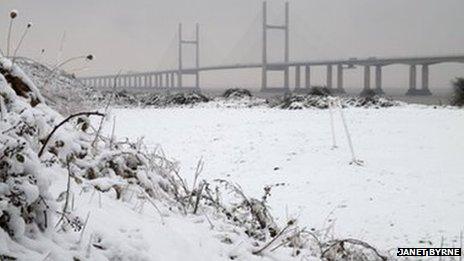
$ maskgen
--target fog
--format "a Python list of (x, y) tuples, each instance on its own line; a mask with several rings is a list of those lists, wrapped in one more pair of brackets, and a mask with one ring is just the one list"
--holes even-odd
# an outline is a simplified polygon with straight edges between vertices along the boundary
[[(26, 23), (32, 21), (35, 25), (25, 43), (20, 55), (42, 60), (52, 64), (57, 62), (62, 37), (65, 32), (62, 57), (69, 57), (90, 53), (95, 54), (96, 60), (89, 64), (76, 63), (68, 66), (68, 70), (75, 71), (80, 75), (95, 75), (113, 73), (120, 71), (150, 71), (160, 68), (171, 68), (176, 66), (176, 36), (178, 23), (183, 22), (186, 37), (193, 36), (195, 23), (199, 23), (201, 27), (201, 64), (205, 65), (254, 61), (260, 62), (260, 22), (262, 1), (238, 0), (229, 1), (223, 0), (167, 0), (163, 1), (143, 0), (130, 1), (124, 0), (81, 0), (77, 1), (63, 0), (0, 0), (0, 25), (1, 45), (4, 49), (8, 20), (8, 11), (14, 8), (19, 10), (20, 15), (15, 24), (15, 35), (13, 42), (17, 41)], [(464, 0), (395, 0), (383, 1), (361, 0), (291, 0), (290, 5), (290, 60), (333, 59), (355, 57), (413, 56), (424, 55), (464, 54), (464, 29), (462, 31)], [(227, 71), (202, 74), (202, 80), (209, 88), (233, 85), (249, 87), (259, 86), (259, 72), (250, 71)], [(464, 64), (444, 64), (431, 67), (430, 89), (448, 86), (451, 79), (464, 74)], [(384, 86), (407, 86), (408, 80), (407, 66), (392, 66), (385, 69)], [(269, 15), (271, 22), (278, 23), (284, 19), (284, 1), (269, 1)], [(362, 69), (347, 71), (345, 83), (348, 87), (359, 87), (362, 83)], [(279, 60), (283, 40), (279, 34), (272, 34), (269, 39), (271, 43), (270, 52), (273, 59)], [(314, 70), (313, 84), (324, 84), (323, 68)], [(185, 64), (192, 63), (190, 57), (192, 53), (187, 50)], [(45, 49), (44, 57), (40, 57), (41, 49)]]

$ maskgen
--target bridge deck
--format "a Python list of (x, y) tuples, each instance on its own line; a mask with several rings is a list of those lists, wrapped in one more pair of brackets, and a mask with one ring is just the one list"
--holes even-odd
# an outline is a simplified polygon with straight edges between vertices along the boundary
[[(373, 57), (358, 59), (359, 58), (318, 60), (298, 61), (293, 61), (286, 63), (285, 62), (279, 63), (268, 63), (267, 66), (272, 67), (283, 67), (288, 66), (292, 67), (297, 66), (313, 66), (336, 65), (361, 66), (386, 66), (394, 64), (404, 64), (409, 65), (418, 64), (426, 64), (430, 65), (432, 64), (453, 62), (460, 63), (464, 63), (464, 55), (447, 55), (445, 56), (422, 56), (400, 57), (389, 57), (383, 58), (377, 57)], [(204, 66), (196, 68), (182, 68), (182, 74), (194, 73), (198, 71), (209, 71), (224, 70), (239, 69), (258, 68), (262, 68), (263, 64), (261, 63), (245, 63), (243, 64), (240, 63), (236, 64), (232, 64), (208, 66)], [(130, 76), (140, 76), (152, 74), (159, 74), (178, 73), (179, 69), (168, 69), (163, 70), (135, 73), (131, 73)], [(99, 76), (81, 77), (81, 79), (88, 79), (110, 77), (114, 77), (114, 75), (101, 75)]]

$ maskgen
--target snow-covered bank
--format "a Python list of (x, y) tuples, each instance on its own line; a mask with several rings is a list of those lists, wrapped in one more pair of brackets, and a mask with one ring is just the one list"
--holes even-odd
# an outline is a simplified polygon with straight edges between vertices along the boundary
[(350, 236), (365, 240), (383, 249), (388, 249), (400, 246), (421, 246), (420, 241), (432, 240), (435, 246), (444, 236), (445, 244), (451, 245), (464, 227), (464, 168), (461, 161), (464, 150), (464, 111), (450, 108), (434, 108), (423, 106), (402, 106), (386, 109), (368, 109), (350, 108), (345, 110), (352, 134), (356, 153), (366, 164), (362, 167), (348, 165), (350, 158), (340, 121), (336, 124), (339, 149), (332, 150), (328, 110), (289, 111), (266, 109), (243, 109), (239, 110), (198, 108), (190, 109), (114, 109), (113, 113), (116, 117), (116, 135), (136, 137), (145, 136), (145, 142), (152, 146), (161, 143), (167, 154), (181, 161), (183, 176), (192, 177), (192, 169), (201, 155), (205, 161), (204, 178), (227, 178), (240, 183), (244, 190), (255, 196), (260, 195), (264, 186), (276, 183), (286, 183), (274, 189), (270, 202), (273, 212), (283, 221), (288, 215), (298, 217), (302, 223), (317, 229), (331, 227), (332, 231), (327, 235)]

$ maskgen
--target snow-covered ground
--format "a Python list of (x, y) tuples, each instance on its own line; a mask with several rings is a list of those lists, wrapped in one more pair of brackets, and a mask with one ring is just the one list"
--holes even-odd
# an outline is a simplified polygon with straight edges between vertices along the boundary
[[(261, 195), (263, 186), (285, 182), (285, 186), (274, 187), (270, 203), (274, 213), (282, 222), (288, 217), (298, 217), (301, 223), (316, 229), (329, 228), (328, 236), (352, 237), (364, 240), (383, 250), (396, 248), (421, 246), (420, 240), (431, 240), (435, 245), (439, 244), (443, 235), (445, 245), (460, 244), (455, 241), (464, 227), (464, 167), (462, 160), (464, 149), (464, 110), (409, 105), (385, 109), (349, 108), (345, 110), (357, 157), (365, 162), (364, 166), (349, 165), (351, 158), (340, 120), (336, 116), (337, 149), (331, 149), (332, 141), (328, 111), (313, 109), (294, 111), (261, 108), (243, 109), (202, 108), (138, 109), (113, 109), (112, 114), (116, 116), (116, 136), (135, 138), (145, 135), (145, 142), (152, 148), (160, 144), (168, 155), (180, 161), (182, 168), (181, 174), (191, 181), (196, 163), (202, 156), (206, 164), (201, 177), (206, 179), (223, 178), (238, 182), (247, 193), (256, 196)], [(107, 123), (106, 133), (111, 129)]]

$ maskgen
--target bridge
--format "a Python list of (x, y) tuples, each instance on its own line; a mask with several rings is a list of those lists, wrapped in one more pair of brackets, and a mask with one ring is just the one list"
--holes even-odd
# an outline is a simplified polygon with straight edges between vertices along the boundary
[[(211, 66), (200, 66), (200, 42), (199, 25), (196, 23), (195, 39), (183, 39), (182, 24), (178, 26), (177, 57), (177, 68), (138, 73), (134, 73), (114, 75), (104, 75), (79, 78), (84, 85), (99, 88), (110, 88), (114, 87), (126, 89), (135, 88), (153, 88), (159, 90), (186, 91), (201, 91), (200, 73), (208, 71), (218, 71), (240, 69), (261, 69), (261, 92), (305, 92), (311, 88), (311, 68), (322, 66), (326, 68), (326, 87), (330, 89), (335, 93), (345, 93), (344, 82), (344, 70), (359, 67), (363, 68), (364, 74), (363, 89), (361, 94), (372, 92), (380, 95), (384, 93), (382, 82), (382, 69), (390, 65), (401, 64), (409, 67), (409, 88), (405, 95), (432, 95), (429, 86), (429, 66), (444, 63), (464, 63), (464, 55), (393, 57), (377, 57), (321, 60), (290, 61), (289, 56), (290, 23), (289, 10), (289, 3), (285, 2), (285, 22), (281, 24), (269, 24), (267, 17), (267, 3), (263, 2), (262, 22), (261, 63), (244, 63), (226, 64)], [(275, 30), (284, 32), (284, 56), (282, 62), (268, 62), (268, 33)], [(195, 65), (190, 67), (184, 67), (183, 50), (188, 45), (195, 47)], [(268, 72), (283, 72), (283, 86), (268, 86)], [(185, 86), (183, 79), (189, 75), (195, 77), (194, 86)], [(293, 71), (294, 86), (290, 86), (290, 71)], [(375, 70), (373, 82), (371, 78), (371, 70)], [(420, 87), (418, 83), (418, 68), (420, 72)], [(336, 80), (334, 86), (334, 70), (336, 68)]]

